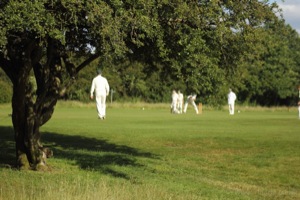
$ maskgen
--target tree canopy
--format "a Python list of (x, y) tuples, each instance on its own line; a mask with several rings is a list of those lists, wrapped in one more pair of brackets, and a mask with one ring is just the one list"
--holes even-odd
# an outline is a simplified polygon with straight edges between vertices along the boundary
[[(9, 29), (8, 23), (12, 25), (11, 29), (17, 30), (23, 28), (17, 26), (30, 27), (38, 37), (45, 39), (44, 34), (53, 37), (64, 45), (74, 48), (68, 57), (79, 65), (79, 61), (84, 62), (86, 56), (93, 53), (101, 59), (93, 63), (92, 71), (99, 66), (105, 68), (105, 74), (113, 79), (112, 84), (119, 98), (131, 97), (153, 102), (169, 101), (170, 91), (174, 89), (182, 89), (185, 93), (196, 92), (201, 97), (201, 101), (211, 104), (223, 104), (228, 87), (234, 88), (239, 94), (240, 102), (255, 103), (263, 105), (292, 104), (295, 99), (295, 89), (299, 83), (299, 35), (279, 17), (280, 11), (275, 3), (268, 3), (268, 1), (201, 1), (180, 1), (51, 1), (51, 6), (44, 7), (48, 1), (35, 1), (28, 6), (25, 0), (21, 3), (15, 2), (17, 8), (24, 12), (35, 13), (31, 17), (14, 14), (19, 11), (11, 6), (5, 16), (12, 15), (2, 30), (1, 45), (6, 44), (7, 39), (4, 31)], [(66, 98), (85, 100), (85, 95), (89, 89), (89, 82), (93, 75), (88, 68), (77, 80), (85, 84), (85, 88), (73, 86), (73, 90), (67, 92)], [(41, 12), (34, 11), (41, 5)], [(1, 3), (2, 7), (11, 1)], [(49, 12), (54, 7), (55, 11)], [(277, 74), (273, 73), (275, 69)]]

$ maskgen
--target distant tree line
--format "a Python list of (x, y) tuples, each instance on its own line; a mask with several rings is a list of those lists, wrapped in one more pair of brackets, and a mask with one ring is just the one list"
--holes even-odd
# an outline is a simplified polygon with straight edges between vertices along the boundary
[[(160, 102), (170, 102), (172, 89), (180, 90), (186, 95), (193, 92), (199, 95), (196, 101), (216, 106), (226, 103), (228, 89), (232, 88), (237, 94), (239, 103), (247, 105), (260, 105), (264, 106), (281, 105), (292, 106), (297, 103), (298, 95), (298, 87), (300, 83), (300, 41), (299, 34), (283, 21), (278, 19), (269, 24), (250, 28), (246, 27), (241, 30), (227, 30), (225, 25), (220, 26), (225, 30), (217, 30), (218, 26), (211, 27), (206, 30), (199, 30), (195, 33), (190, 33), (188, 28), (180, 23), (168, 31), (173, 32), (167, 35), (172, 36), (165, 45), (167, 56), (162, 58), (157, 57), (157, 49), (151, 47), (151, 41), (140, 47), (131, 49), (132, 52), (125, 57), (120, 58), (102, 57), (89, 65), (78, 77), (77, 81), (63, 98), (82, 101), (88, 101), (91, 80), (96, 74), (96, 68), (103, 68), (103, 75), (108, 78), (113, 94), (113, 101), (143, 101), (155, 103)], [(179, 33), (185, 32), (188, 34), (177, 34), (176, 29), (187, 29)], [(170, 49), (177, 49), (171, 53)]]

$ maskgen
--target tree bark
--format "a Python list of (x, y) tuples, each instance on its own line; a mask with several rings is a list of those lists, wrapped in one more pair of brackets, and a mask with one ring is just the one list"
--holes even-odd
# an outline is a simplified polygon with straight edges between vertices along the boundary
[(16, 145), (16, 152), (17, 166), (21, 169), (37, 169), (41, 166), (44, 166), (45, 164), (43, 160), (43, 149), (40, 142), (40, 134), (39, 130), (40, 126), (39, 120), (39, 116), (36, 112), (33, 93), (32, 92), (32, 86), (29, 81), (29, 77), (30, 67), (21, 67), (16, 75), (14, 81), (12, 103), (12, 120), (14, 128), (15, 137)]

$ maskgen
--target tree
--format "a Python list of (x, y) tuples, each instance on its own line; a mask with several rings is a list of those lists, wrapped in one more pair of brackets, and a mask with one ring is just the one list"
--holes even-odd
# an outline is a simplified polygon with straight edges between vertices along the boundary
[(297, 55), (299, 55), (299, 36), (290, 28), (281, 21), (276, 24), (276, 26), (269, 24), (268, 26), (257, 28), (252, 36), (248, 37), (255, 37), (251, 46), (252, 53), (248, 52), (238, 64), (245, 69), (243, 72), (243, 77), (240, 82), (241, 98), (244, 101), (256, 103), (260, 105), (290, 105), (295, 103), (295, 92), (299, 83), (297, 80), (299, 76), (297, 60)]
[[(15, 135), (17, 164), (20, 168), (43, 169), (45, 166), (45, 157), (51, 155), (51, 151), (44, 148), (41, 142), (40, 127), (48, 121), (51, 117), (58, 99), (74, 81), (78, 73), (86, 66), (101, 55), (113, 54), (120, 55), (126, 48), (122, 39), (123, 35), (119, 22), (118, 17), (113, 15), (113, 11), (108, 4), (102, 1), (89, 0), (85, 1), (70, 0), (56, 1), (41, 0), (37, 1), (26, 0), (22, 1), (14, 0), (7, 0), (0, 3), (1, 12), (0, 13), (0, 65), (13, 84), (12, 109), (12, 119)], [(82, 58), (84, 61), (76, 66), (73, 58)]]

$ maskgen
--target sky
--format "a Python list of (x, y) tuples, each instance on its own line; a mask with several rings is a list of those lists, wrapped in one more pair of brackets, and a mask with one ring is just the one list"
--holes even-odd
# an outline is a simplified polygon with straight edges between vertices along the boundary
[(277, 2), (277, 3), (282, 10), (283, 12), (283, 18), (285, 19), (286, 23), (291, 25), (291, 27), (297, 31), (300, 35), (300, 0), (284, 0), (284, 2), (281, 0), (269, 0), (269, 2)]

